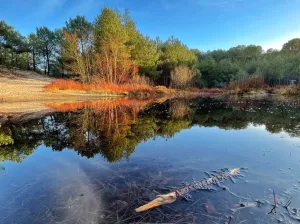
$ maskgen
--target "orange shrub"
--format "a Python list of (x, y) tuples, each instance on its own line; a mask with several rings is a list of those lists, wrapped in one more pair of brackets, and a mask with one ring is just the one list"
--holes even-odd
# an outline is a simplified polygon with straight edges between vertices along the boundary
[(147, 84), (132, 83), (126, 84), (121, 84), (119, 85), (111, 83), (101, 82), (95, 82), (86, 84), (76, 81), (70, 80), (58, 79), (46, 86), (46, 91), (61, 90), (85, 91), (92, 92), (98, 92), (126, 94), (134, 92), (142, 92), (153, 93), (155, 89), (151, 86)]
[(83, 83), (71, 80), (58, 79), (54, 81), (46, 86), (46, 90), (76, 90), (85, 91), (87, 90), (85, 85)]

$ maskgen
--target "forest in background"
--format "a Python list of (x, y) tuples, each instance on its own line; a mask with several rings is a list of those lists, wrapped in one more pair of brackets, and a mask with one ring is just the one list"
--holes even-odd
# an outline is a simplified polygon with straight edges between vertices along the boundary
[(285, 85), (290, 84), (292, 79), (298, 85), (300, 81), (300, 38), (296, 38), (289, 41), (280, 50), (270, 49), (264, 51), (261, 46), (253, 45), (241, 45), (225, 50), (218, 50), (203, 52), (197, 49), (191, 49), (178, 39), (172, 36), (164, 42), (158, 37), (153, 39), (137, 30), (136, 23), (131, 19), (128, 9), (123, 14), (118, 10), (105, 7), (92, 23), (83, 16), (78, 16), (67, 21), (64, 27), (54, 30), (44, 27), (38, 27), (35, 32), (25, 37), (4, 21), (0, 21), (0, 65), (35, 71), (45, 75), (60, 78), (68, 78), (85, 83), (106, 83), (118, 85), (132, 83), (162, 85), (169, 87), (182, 89), (191, 86), (201, 88), (224, 88), (231, 82), (252, 77), (261, 77), (266, 85)]

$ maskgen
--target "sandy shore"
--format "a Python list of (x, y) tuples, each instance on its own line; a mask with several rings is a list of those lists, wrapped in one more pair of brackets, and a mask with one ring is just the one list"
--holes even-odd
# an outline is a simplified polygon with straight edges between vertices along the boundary
[[(9, 69), (0, 67), (0, 117), (6, 117), (10, 115), (14, 117), (18, 117), (26, 115), (44, 113), (49, 113), (54, 111), (46, 105), (64, 103), (64, 104), (77, 102), (103, 100), (122, 97), (121, 95), (101, 95), (98, 93), (71, 91), (66, 91), (46, 92), (44, 87), (55, 80), (53, 79), (31, 71), (26, 71), (14, 69)], [(167, 92), (153, 97), (153, 100), (158, 101), (164, 101), (164, 100), (176, 97), (194, 97), (199, 96), (199, 93), (174, 91), (171, 93), (169, 89)]]
[(54, 93), (50, 92), (45, 92), (44, 88), (47, 84), (51, 83), (54, 79), (45, 77), (41, 75), (34, 72), (27, 71), (13, 70), (9, 70), (5, 68), (0, 68), (0, 114), (31, 113), (41, 111), (49, 110), (46, 104), (57, 102), (61, 102), (68, 103), (66, 102), (86, 101), (100, 99), (104, 98), (98, 94), (94, 94), (82, 92), (73, 92), (69, 91), (57, 92)]

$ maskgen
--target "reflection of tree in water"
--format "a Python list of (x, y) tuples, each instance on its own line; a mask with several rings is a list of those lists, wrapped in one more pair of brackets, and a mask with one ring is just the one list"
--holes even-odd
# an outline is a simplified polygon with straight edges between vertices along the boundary
[(21, 161), (31, 154), (38, 145), (41, 138), (43, 134), (43, 130), (38, 120), (32, 120), (24, 124), (11, 124), (8, 126), (4, 126), (0, 127), (0, 133), (3, 133), (8, 136), (11, 140), (10, 144), (0, 145), (0, 162), (6, 161), (23, 162)]
[[(65, 134), (62, 136), (67, 136), (66, 143), (63, 147), (53, 149), (60, 150), (66, 147), (76, 150), (80, 154), (89, 157), (91, 157), (100, 152), (110, 161), (114, 161), (121, 158), (125, 155), (130, 154), (134, 149), (136, 144), (132, 145), (132, 140), (128, 131), (131, 125), (136, 121), (139, 110), (144, 106), (140, 104), (123, 105), (123, 106), (113, 103), (105, 106), (99, 107), (96, 104), (85, 106), (74, 113), (68, 113), (68, 117), (61, 120), (65, 120)], [(65, 117), (66, 117), (66, 114), (61, 114)]]
[[(170, 118), (168, 110), (169, 104), (156, 104), (152, 107), (158, 107), (158, 111), (167, 111), (164, 113), (156, 113), (150, 108), (140, 112), (147, 104), (135, 101), (134, 103), (120, 104), (111, 103), (105, 106), (100, 106), (95, 104), (89, 105), (84, 105), (83, 108), (69, 116), (63, 113), (65, 125), (60, 122), (56, 122), (56, 128), (49, 128), (54, 126), (53, 124), (46, 129), (48, 133), (52, 133), (53, 136), (61, 136), (62, 130), (67, 130), (63, 136), (68, 136), (66, 140), (67, 144), (59, 147), (55, 144), (53, 149), (60, 150), (66, 147), (76, 150), (80, 154), (89, 157), (91, 157), (100, 152), (110, 162), (116, 161), (124, 157), (128, 157), (134, 151), (136, 147), (141, 141), (145, 141), (158, 135), (165, 137), (170, 137), (184, 128), (189, 127), (191, 123), (190, 119), (181, 119), (174, 120)], [(56, 143), (62, 143), (64, 139), (59, 138), (58, 142), (53, 138), (47, 138)], [(59, 132), (58, 127), (63, 127)], [(66, 105), (64, 105), (64, 111), (66, 111)]]
[[(53, 150), (60, 151), (65, 148), (72, 149), (82, 156), (91, 157), (100, 152), (108, 161), (113, 162), (129, 156), (141, 142), (159, 136), (166, 138), (171, 138), (177, 133), (194, 125), (209, 127), (218, 127), (224, 129), (244, 129), (251, 123), (255, 125), (265, 125), (267, 130), (272, 133), (277, 133), (284, 130), (292, 136), (300, 136), (300, 107), (295, 103), (267, 100), (232, 100), (203, 98), (195, 100), (169, 100), (160, 104), (156, 103), (149, 105), (149, 102), (129, 101), (125, 103), (116, 102), (107, 104), (100, 103), (80, 103), (80, 105), (63, 105), (63, 112), (58, 112), (40, 119), (36, 119), (16, 124), (8, 123), (0, 128), (0, 132), (11, 138), (15, 142), (0, 147), (0, 161), (10, 160), (20, 162), (41, 144), (51, 147)], [(72, 112), (74, 108), (78, 110)]]
[(188, 116), (192, 113), (192, 111), (188, 104), (189, 102), (187, 100), (183, 99), (181, 100), (177, 100), (171, 103), (169, 111), (170, 111), (170, 114), (173, 119), (179, 119)]
[(247, 100), (229, 101), (206, 99), (202, 99), (197, 104), (194, 119), (194, 123), (203, 126), (210, 127), (214, 127), (214, 126), (226, 129), (244, 129), (251, 123), (255, 125), (266, 125), (266, 130), (272, 133), (277, 133), (283, 131), (287, 132), (292, 136), (300, 136), (300, 104), (293, 102), (286, 102), (270, 100)]
[(11, 132), (9, 128), (2, 128), (2, 130), (0, 130), (0, 146), (3, 146), (13, 144), (14, 142), (11, 136)]

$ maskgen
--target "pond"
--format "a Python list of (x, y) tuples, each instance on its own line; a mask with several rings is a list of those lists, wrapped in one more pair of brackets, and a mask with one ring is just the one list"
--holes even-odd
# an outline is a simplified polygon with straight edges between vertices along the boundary
[[(50, 105), (56, 112), (24, 119), (4, 118), (0, 130), (0, 223), (232, 223), (300, 223), (300, 100), (265, 98), (240, 98), (212, 97), (214, 98), (172, 99), (160, 102), (124, 99), (111, 102), (87, 102), (58, 105)], [(207, 178), (215, 171), (226, 169), (241, 168), (241, 175), (233, 177), (204, 189), (192, 191), (172, 203), (164, 205), (139, 213), (135, 212), (136, 208), (152, 200), (160, 193), (167, 193), (173, 189)]]

